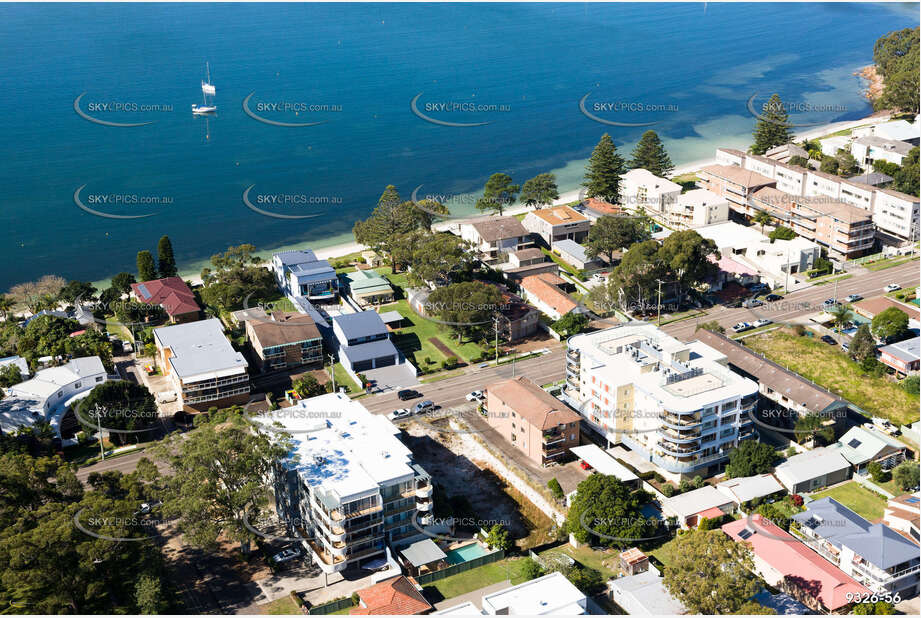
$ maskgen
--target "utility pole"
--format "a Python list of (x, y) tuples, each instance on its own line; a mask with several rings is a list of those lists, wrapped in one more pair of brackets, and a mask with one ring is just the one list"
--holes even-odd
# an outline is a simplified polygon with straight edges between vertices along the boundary
[(786, 254), (785, 283), (784, 289), (785, 293), (789, 293), (789, 278), (790, 270), (789, 247), (789, 242), (787, 242)]
[(332, 392), (335, 393), (337, 392), (336, 387), (336, 381), (334, 367), (335, 360), (333, 354), (327, 354), (330, 361), (330, 372), (332, 383)]
[(101, 423), (101, 413), (98, 404), (96, 406), (98, 437), (101, 455), (101, 460), (104, 460), (104, 454), (105, 454), (103, 442), (103, 437)]
[(498, 338), (499, 336), (499, 316), (494, 316), (493, 321), (494, 321), (495, 337), (495, 363), (498, 368), (499, 360)]
[[(835, 279), (834, 284), (834, 293), (833, 297), (835, 301), (836, 303), (837, 301), (837, 295), (838, 281), (839, 280)], [(832, 261), (832, 265), (833, 269), (832, 275), (834, 278), (834, 276), (836, 272), (836, 261)]]
[(657, 279), (658, 289), (657, 312), (657, 327), (661, 327), (661, 291), (662, 281), (659, 279)]

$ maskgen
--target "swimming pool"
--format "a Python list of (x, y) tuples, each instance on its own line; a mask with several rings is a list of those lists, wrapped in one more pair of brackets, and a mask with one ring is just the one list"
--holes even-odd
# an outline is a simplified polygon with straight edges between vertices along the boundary
[(487, 549), (483, 548), (479, 543), (473, 543), (451, 550), (446, 553), (446, 558), (449, 564), (458, 564), (469, 561), (484, 555), (490, 553)]

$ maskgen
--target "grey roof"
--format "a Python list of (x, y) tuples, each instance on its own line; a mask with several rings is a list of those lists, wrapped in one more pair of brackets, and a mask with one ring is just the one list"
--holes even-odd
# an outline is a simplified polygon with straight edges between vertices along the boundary
[(553, 242), (553, 248), (564, 252), (572, 256), (582, 262), (588, 262), (589, 258), (586, 256), (585, 249), (583, 246), (570, 239), (564, 239)]
[(789, 458), (775, 468), (775, 475), (782, 482), (786, 481), (789, 487), (825, 475), (850, 468), (850, 464), (840, 453), (837, 449), (827, 448), (817, 448)]
[(882, 149), (904, 155), (907, 155), (914, 146), (906, 142), (897, 140), (892, 140), (876, 136), (867, 136), (856, 139), (856, 143)]
[(488, 242), (495, 242), (502, 239), (514, 238), (527, 236), (528, 232), (517, 218), (512, 216), (500, 216), (498, 217), (492, 217), (474, 222), (473, 226), (482, 240)]
[(764, 607), (774, 609), (777, 615), (807, 615), (812, 612), (804, 605), (785, 593), (778, 593), (773, 595), (762, 587), (762, 590), (750, 599)]
[(917, 361), (921, 356), (921, 336), (888, 345), (880, 348), (880, 352), (884, 352), (901, 360), (907, 362)]
[(418, 567), (440, 560), (446, 559), (446, 554), (436, 545), (432, 539), (425, 539), (416, 542), (401, 551), (401, 555), (409, 561), (413, 566)]
[(353, 339), (381, 334), (387, 332), (386, 326), (378, 313), (372, 310), (365, 311), (351, 314), (343, 314), (332, 318), (333, 322), (339, 326), (347, 339)]
[(878, 172), (873, 172), (854, 176), (847, 179), (852, 181), (875, 186), (891, 182), (895, 179), (894, 178), (885, 174)]
[(394, 310), (395, 311), (390, 311), (384, 312), (380, 314), (381, 319), (385, 324), (389, 324), (395, 322), (400, 322), (405, 318), (399, 312)]
[(861, 465), (877, 458), (888, 447), (897, 451), (908, 448), (904, 444), (878, 431), (860, 426), (854, 426), (846, 432), (832, 448), (837, 448), (843, 457), (854, 465)]
[(397, 355), (397, 351), (391, 340), (387, 339), (383, 339), (375, 341), (351, 346), (342, 346), (340, 349), (340, 354), (344, 355), (352, 364), (363, 361), (389, 356)]
[(234, 349), (224, 334), (221, 322), (217, 317), (206, 320), (163, 327), (154, 329), (153, 334), (161, 347), (168, 347), (172, 349), (172, 355), (168, 361), (181, 379), (208, 373), (224, 373), (241, 368), (245, 370), (248, 365), (242, 355)]
[(287, 266), (309, 262), (315, 262), (317, 259), (313, 251), (309, 250), (291, 250), (274, 254), (274, 257), (278, 258), (282, 265), (287, 267)]
[(623, 607), (628, 613), (637, 612), (652, 615), (686, 615), (688, 611), (679, 600), (672, 596), (663, 584), (663, 580), (655, 567), (651, 565), (648, 570), (638, 574), (609, 580), (607, 585), (613, 589), (617, 589), (624, 598), (615, 597), (615, 601), (622, 600), (631, 607)]
[(806, 511), (793, 516), (794, 520), (811, 529), (814, 534), (828, 541), (837, 547), (848, 547), (865, 560), (882, 569), (887, 569), (911, 560), (919, 560), (918, 546), (884, 524), (872, 524), (832, 498), (827, 497), (809, 503)]

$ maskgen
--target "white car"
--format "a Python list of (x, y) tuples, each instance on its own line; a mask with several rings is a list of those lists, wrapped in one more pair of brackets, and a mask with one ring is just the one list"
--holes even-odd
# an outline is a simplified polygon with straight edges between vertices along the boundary
[(733, 326), (732, 329), (735, 333), (743, 332), (754, 327), (750, 323), (746, 322), (740, 322)]
[(762, 318), (752, 323), (752, 328), (757, 328), (768, 325), (772, 323), (772, 320), (766, 318)]
[(477, 390), (466, 395), (466, 400), (470, 402), (479, 401), (483, 401), (485, 398), (484, 392)]
[(395, 410), (386, 416), (388, 419), (393, 421), (411, 416), (411, 413), (409, 409), (404, 408)]
[(884, 287), (884, 291), (887, 293), (899, 290), (901, 289), (901, 286), (897, 284), (889, 284)]
[(163, 404), (175, 402), (177, 399), (177, 393), (173, 390), (169, 391), (159, 392), (156, 397), (157, 402)]
[(292, 548), (284, 549), (284, 550), (272, 556), (272, 561), (278, 564), (284, 563), (299, 557), (301, 555), (301, 551), (297, 548)]

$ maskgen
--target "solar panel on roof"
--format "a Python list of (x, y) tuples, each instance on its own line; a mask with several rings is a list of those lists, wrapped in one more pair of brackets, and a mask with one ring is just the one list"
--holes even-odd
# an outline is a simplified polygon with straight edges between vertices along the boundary
[(861, 445), (861, 441), (855, 438), (848, 442), (848, 446), (852, 448), (857, 448)]
[(150, 298), (151, 294), (150, 293), (146, 287), (146, 285), (142, 283), (138, 285), (138, 289), (141, 293), (144, 298)]
[(746, 527), (745, 529), (741, 530), (738, 535), (741, 539), (745, 540), (752, 536), (755, 533)]
[(919, 502), (919, 498), (915, 497), (911, 497), (907, 499), (906, 498), (906, 502), (913, 504), (917, 503)]

